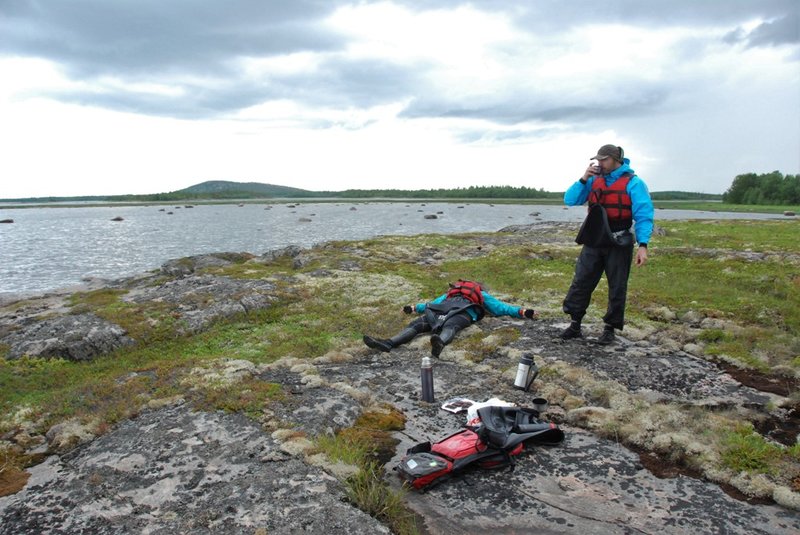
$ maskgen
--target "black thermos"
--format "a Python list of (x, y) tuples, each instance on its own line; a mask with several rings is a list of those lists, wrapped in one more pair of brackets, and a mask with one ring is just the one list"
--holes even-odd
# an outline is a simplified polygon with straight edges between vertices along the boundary
[(421, 399), (426, 402), (434, 402), (433, 374), (432, 361), (430, 357), (426, 356), (422, 358), (421, 367)]

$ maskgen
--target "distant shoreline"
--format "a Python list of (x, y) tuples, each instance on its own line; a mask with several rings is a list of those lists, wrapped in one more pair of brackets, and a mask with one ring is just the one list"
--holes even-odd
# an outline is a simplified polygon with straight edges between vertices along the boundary
[[(537, 205), (550, 206), (563, 204), (562, 199), (543, 198), (539, 199), (503, 198), (376, 198), (353, 197), (317, 198), (282, 198), (215, 199), (171, 201), (98, 201), (12, 202), (0, 201), (0, 210), (39, 208), (83, 208), (139, 206), (179, 206), (184, 207), (208, 205), (258, 204), (329, 204), (336, 203), (359, 204), (392, 203), (421, 204), (427, 203), (468, 204), (491, 204)], [(800, 213), (800, 206), (772, 205), (743, 205), (725, 204), (718, 200), (706, 200), (702, 201), (678, 199), (674, 200), (653, 200), (656, 209), (672, 209), (725, 212), (773, 214), (781, 214), (787, 211)]]

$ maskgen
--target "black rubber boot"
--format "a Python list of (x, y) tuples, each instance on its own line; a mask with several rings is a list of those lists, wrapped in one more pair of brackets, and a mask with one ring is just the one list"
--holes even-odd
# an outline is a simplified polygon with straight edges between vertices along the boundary
[(613, 327), (609, 325), (605, 325), (604, 330), (602, 334), (596, 341), (597, 344), (604, 345), (609, 345), (615, 342), (615, 335)]
[(406, 343), (409, 342), (419, 334), (417, 330), (411, 327), (407, 327), (402, 331), (398, 334), (388, 340), (393, 348)]
[(560, 333), (559, 337), (563, 340), (567, 340), (582, 337), (581, 324), (578, 322), (572, 321), (570, 325), (565, 330)]
[(376, 349), (382, 352), (390, 352), (393, 347), (391, 340), (378, 339), (371, 337), (367, 335), (363, 335), (363, 341), (369, 348)]
[(438, 358), (442, 351), (445, 345), (440, 336), (435, 334), (431, 338), (431, 352), (432, 356)]
[(445, 346), (451, 342), (457, 331), (451, 327), (445, 327), (440, 334), (434, 334), (431, 338), (431, 355), (438, 358)]

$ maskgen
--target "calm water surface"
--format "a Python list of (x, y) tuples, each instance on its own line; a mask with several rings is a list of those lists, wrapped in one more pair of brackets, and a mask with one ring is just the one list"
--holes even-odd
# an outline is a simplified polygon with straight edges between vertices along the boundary
[[(586, 207), (431, 203), (373, 202), (369, 203), (337, 203), (196, 205), (192, 208), (169, 206), (55, 207), (15, 209), (0, 208), (0, 219), (14, 219), (13, 224), (0, 224), (0, 294), (37, 293), (75, 285), (90, 277), (114, 279), (154, 269), (167, 260), (210, 252), (249, 252), (257, 255), (292, 244), (307, 247), (326, 241), (364, 239), (382, 235), (412, 235), (424, 233), (458, 233), (476, 231), (496, 231), (506, 226), (537, 221), (582, 221)], [(775, 215), (671, 210), (659, 210), (658, 219), (721, 218), (767, 219), (780, 217)], [(425, 219), (424, 215), (436, 215), (438, 219)], [(123, 221), (111, 221), (122, 216)]]

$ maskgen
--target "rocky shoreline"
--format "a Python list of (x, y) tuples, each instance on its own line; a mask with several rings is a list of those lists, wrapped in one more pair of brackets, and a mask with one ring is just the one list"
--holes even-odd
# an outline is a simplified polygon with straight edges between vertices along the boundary
[[(527, 406), (533, 394), (512, 389), (514, 366), (524, 352), (534, 354), (543, 372), (534, 384), (535, 393), (549, 398), (551, 405), (545, 416), (566, 431), (563, 445), (534, 448), (522, 454), (513, 471), (476, 471), (422, 493), (410, 492), (405, 498), (423, 533), (796, 533), (800, 530), (800, 495), (788, 487), (772, 484), (768, 493), (744, 492), (763, 481), (742, 481), (730, 486), (722, 475), (669, 472), (671, 447), (707, 454), (690, 436), (698, 430), (643, 437), (644, 449), (612, 439), (612, 412), (628, 410), (666, 418), (681, 418), (695, 410), (732, 411), (780, 423), (797, 416), (785, 395), (746, 386), (720, 366), (692, 353), (692, 342), (680, 343), (653, 329), (627, 327), (617, 346), (603, 347), (587, 341), (561, 342), (555, 335), (565, 324), (555, 320), (530, 321), (490, 317), (462, 333), (480, 338), (487, 348), (483, 360), (475, 363), (466, 349), (448, 348), (435, 366), (436, 404), (419, 400), (419, 360), (430, 351), (426, 336), (387, 354), (375, 353), (358, 344), (309, 359), (287, 357), (263, 366), (222, 356), (191, 372), (202, 383), (261, 381), (280, 384), (288, 395), (269, 404), (256, 421), (234, 413), (197, 411), (182, 397), (147, 400), (135, 416), (108, 429), (87, 422), (64, 422), (37, 436), (18, 413), (19, 423), (1, 436), (0, 446), (20, 448), (43, 461), (31, 467), (25, 487), (0, 499), (0, 533), (390, 533), (386, 526), (348, 503), (343, 483), (354, 467), (330, 461), (313, 448), (314, 439), (352, 426), (360, 415), (389, 405), (406, 416), (405, 429), (394, 433), (397, 446), (386, 464), (388, 485), (399, 490), (399, 482), (391, 469), (410, 445), (442, 438), (464, 426), (465, 418), (439, 409), (440, 402), (456, 396), (482, 401), (494, 397)], [(324, 245), (318, 251), (289, 248), (257, 256), (242, 253), (207, 255), (169, 262), (156, 272), (104, 284), (105, 290), (119, 290), (123, 301), (165, 304), (186, 333), (199, 333), (219, 319), (268, 310), (280, 292), (295, 291), (300, 280), (271, 281), (214, 275), (206, 269), (244, 261), (255, 263), (285, 262), (299, 269), (325, 253)], [(78, 361), (91, 359), (137, 342), (130, 332), (89, 312), (76, 312), (67, 293), (3, 304), (0, 310), (0, 343), (8, 347), (7, 358), (61, 358)], [(481, 237), (481, 246), (462, 255), (478, 255), (495, 246), (532, 241), (562, 244), (567, 240), (550, 225), (531, 225)], [(358, 265), (348, 263), (310, 273), (311, 278), (328, 279), (347, 273), (358, 277)], [(714, 318), (691, 317), (673, 318), (687, 330), (707, 328)], [(519, 332), (514, 339), (494, 339), (502, 331)], [(436, 253), (416, 261), (436, 265)], [(601, 326), (588, 324), (589, 335), (598, 334)], [(571, 233), (573, 225), (554, 225)], [(784, 439), (797, 440), (796, 429)], [(138, 371), (119, 381), (134, 380)]]

